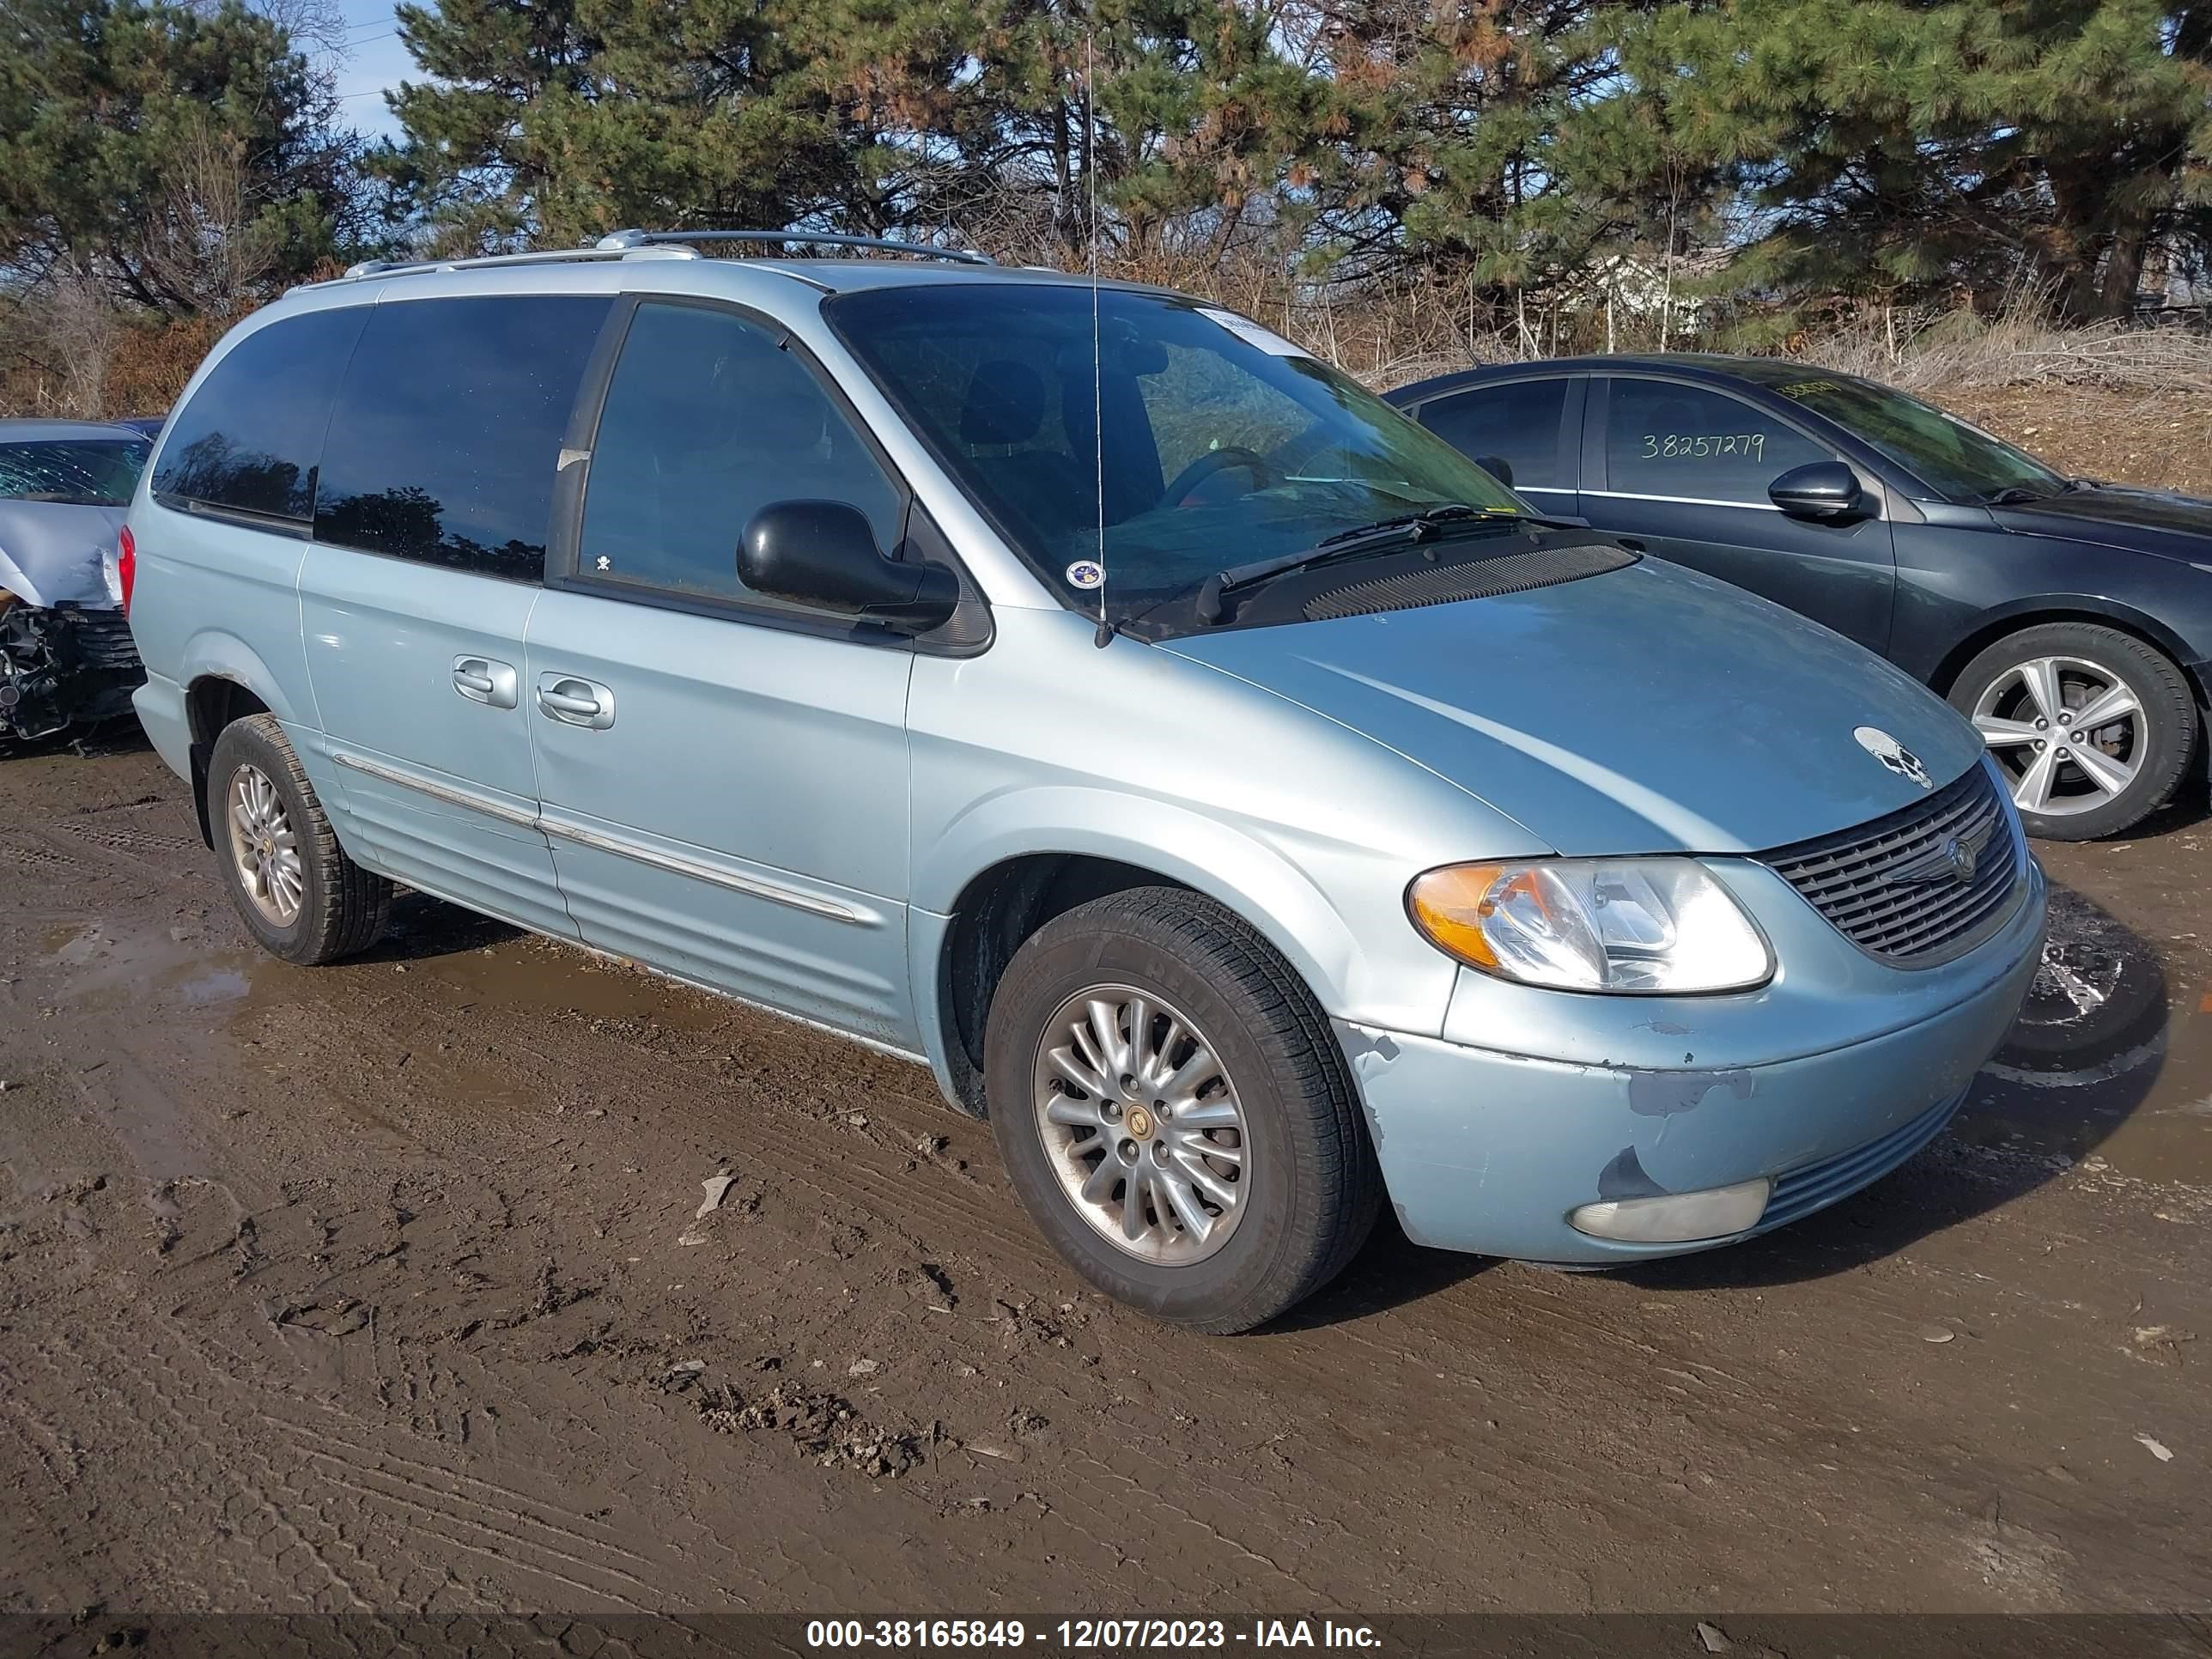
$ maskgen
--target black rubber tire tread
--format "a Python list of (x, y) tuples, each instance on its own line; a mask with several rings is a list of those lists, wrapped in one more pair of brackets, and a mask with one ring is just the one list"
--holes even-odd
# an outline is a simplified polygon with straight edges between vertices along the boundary
[[(290, 744), (275, 717), (261, 713), (233, 722), (218, 735), (210, 762), (207, 787), (221, 873), (235, 908), (257, 941), (279, 958), (309, 967), (335, 962), (368, 949), (383, 933), (392, 899), (392, 883), (357, 865), (343, 850)], [(289, 928), (277, 928), (260, 914), (239, 881), (228, 847), (226, 817), (228, 782), (239, 765), (247, 761), (260, 768), (283, 796), (301, 854), (304, 880), (301, 911)]]
[(2169, 802), (2196, 752), (2201, 720), (2193, 688), (2179, 665), (2155, 647), (2123, 630), (2095, 623), (2066, 621), (2032, 625), (1993, 643), (1970, 661), (1954, 681), (1949, 701), (1969, 718), (1978, 695), (2003, 669), (2026, 659), (2045, 656), (2075, 656), (2109, 667), (2136, 692), (2149, 728), (2148, 750), (2134, 782), (2106, 807), (2063, 817), (2022, 812), (2024, 825), (2034, 838), (2060, 841), (2086, 841), (2118, 835)]
[[(1098, 1288), (1168, 1322), (1208, 1334), (1239, 1334), (1279, 1316), (1334, 1279), (1364, 1245), (1379, 1212), (1383, 1185), (1348, 1068), (1326, 1017), (1309, 987), (1255, 928), (1217, 902), (1181, 888), (1128, 889), (1079, 906), (1046, 923), (1017, 951), (998, 987), (984, 1036), (991, 1121), (1023, 1203), (1061, 1254)], [(1198, 1018), (1193, 1000), (1216, 1000), (1206, 1033), (1233, 1068), (1255, 1141), (1261, 1132), (1255, 1113), (1273, 1114), (1273, 1139), (1289, 1150), (1287, 1177), (1267, 1189), (1288, 1214), (1247, 1214), (1218, 1255), (1191, 1267), (1162, 1269), (1115, 1250), (1073, 1212), (1048, 1164), (1028, 1095), (1037, 1028), (1088, 974), (1093, 981), (1122, 979), (1162, 993)], [(1185, 984), (1157, 983), (1161, 973), (1179, 969)], [(1146, 972), (1146, 954), (1166, 961)]]

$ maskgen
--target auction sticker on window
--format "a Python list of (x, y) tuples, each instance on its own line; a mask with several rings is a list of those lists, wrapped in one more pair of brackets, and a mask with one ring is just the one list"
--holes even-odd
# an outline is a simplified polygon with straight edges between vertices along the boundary
[(1260, 325), (1236, 313), (1215, 307), (1200, 307), (1196, 308), (1200, 313), (1251, 344), (1271, 355), (1287, 357), (1306, 357), (1311, 355), (1300, 347)]

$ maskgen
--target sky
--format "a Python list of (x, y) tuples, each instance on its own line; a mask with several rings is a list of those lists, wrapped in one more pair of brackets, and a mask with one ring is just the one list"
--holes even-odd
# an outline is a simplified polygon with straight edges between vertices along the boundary
[(373, 138), (397, 136), (398, 128), (380, 94), (405, 78), (422, 78), (398, 36), (390, 0), (341, 0), (349, 44), (337, 82), (343, 120)]

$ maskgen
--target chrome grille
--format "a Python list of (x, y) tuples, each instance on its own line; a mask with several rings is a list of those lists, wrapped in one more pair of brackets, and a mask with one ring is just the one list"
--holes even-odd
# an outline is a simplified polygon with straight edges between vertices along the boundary
[[(1978, 763), (1963, 776), (1919, 803), (1851, 830), (1768, 853), (1760, 857), (1867, 953), (1895, 966), (1930, 966), (1965, 953), (2001, 922), (2021, 878), (2022, 849), (1985, 765)], [(1962, 850), (1971, 860), (1971, 873), (1961, 878)]]

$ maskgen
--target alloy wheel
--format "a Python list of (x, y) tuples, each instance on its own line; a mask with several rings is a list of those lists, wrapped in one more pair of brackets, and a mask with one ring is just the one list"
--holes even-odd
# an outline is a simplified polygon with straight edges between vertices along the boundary
[(1048, 1159), (1068, 1203), (1094, 1231), (1121, 1251), (1158, 1265), (1176, 1267), (1201, 1261), (1224, 1247), (1243, 1214), (1250, 1145), (1243, 1104), (1213, 1044), (1186, 1013), (1158, 996), (1126, 986), (1101, 985), (1070, 996), (1046, 1024), (1037, 1043), (1033, 1069), (1034, 1109)]
[(2089, 659), (2066, 656), (2034, 657), (2008, 667), (1981, 691), (1972, 713), (1973, 723), (2008, 779), (2014, 802), (2021, 811), (2053, 817), (2082, 813), (2108, 805), (2133, 784), (2148, 745), (2144, 712), (2136, 694), (2110, 669)]
[(229, 844), (242, 888), (259, 912), (276, 926), (288, 928), (299, 915), (304, 891), (304, 871), (296, 836), (282, 799), (268, 775), (251, 763), (240, 765), (230, 779), (227, 818)]

